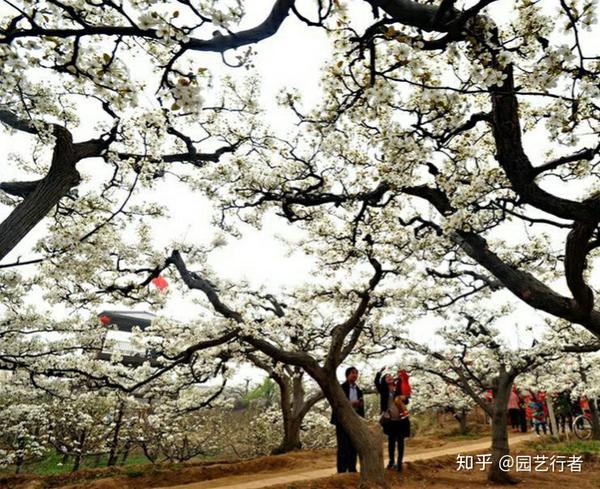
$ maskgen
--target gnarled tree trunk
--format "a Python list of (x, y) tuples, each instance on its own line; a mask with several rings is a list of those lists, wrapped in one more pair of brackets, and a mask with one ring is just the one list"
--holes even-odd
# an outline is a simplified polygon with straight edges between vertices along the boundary
[(383, 438), (380, 430), (372, 431), (364, 418), (360, 417), (353, 409), (340, 385), (334, 375), (328, 375), (327, 378), (317, 379), (337, 419), (350, 438), (358, 454), (360, 465), (360, 487), (385, 487), (384, 473)]

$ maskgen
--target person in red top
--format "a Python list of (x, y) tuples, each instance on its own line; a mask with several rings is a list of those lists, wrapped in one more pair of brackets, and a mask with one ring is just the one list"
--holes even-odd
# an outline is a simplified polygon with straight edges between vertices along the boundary
[(510, 419), (512, 431), (514, 432), (518, 432), (520, 427), (519, 411), (520, 405), (520, 400), (516, 388), (513, 384), (509, 397), (508, 406), (508, 411)]
[[(375, 385), (380, 397), (380, 405), (381, 419), (383, 430), (388, 438), (388, 447), (389, 461), (388, 468), (402, 471), (405, 438), (410, 437), (410, 427), (409, 414), (406, 408), (406, 404), (408, 404), (411, 391), (408, 374), (405, 370), (399, 369), (397, 378), (390, 373), (384, 373), (386, 366), (376, 374), (375, 381)], [(396, 451), (397, 447), (397, 463), (395, 457)]]
[(584, 414), (588, 411), (590, 410), (589, 403), (589, 402), (586, 396), (582, 396), (579, 401), (579, 402), (581, 409)]

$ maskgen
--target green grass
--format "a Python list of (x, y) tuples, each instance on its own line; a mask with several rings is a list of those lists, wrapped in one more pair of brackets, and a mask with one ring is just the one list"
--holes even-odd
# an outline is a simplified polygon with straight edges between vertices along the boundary
[[(40, 476), (58, 475), (72, 472), (73, 462), (71, 457), (66, 464), (62, 464), (63, 455), (53, 452), (38, 461), (26, 463), (21, 469), (21, 473), (26, 474), (28, 473)], [(103, 454), (99, 459), (99, 463), (96, 464), (97, 458), (93, 456), (83, 458), (80, 469), (102, 467), (106, 467), (108, 456)], [(120, 465), (131, 466), (136, 465), (147, 464), (150, 462), (141, 454), (131, 454), (124, 464), (117, 463)], [(0, 472), (0, 474), (7, 475), (14, 473), (14, 467), (8, 467)]]
[(441, 426), (436, 417), (425, 413), (415, 413), (411, 418), (411, 430), (415, 438), (423, 436), (431, 436), (449, 440), (469, 440), (481, 438), (489, 435), (490, 429), (488, 425), (481, 423), (479, 419), (472, 417), (468, 419), (467, 428), (467, 433), (460, 433), (459, 423), (449, 416)]
[(555, 438), (550, 438), (547, 440), (533, 442), (529, 445), (537, 451), (545, 451), (556, 452), (562, 454), (571, 454), (577, 455), (600, 456), (600, 441), (596, 440), (585, 440), (562, 441)]

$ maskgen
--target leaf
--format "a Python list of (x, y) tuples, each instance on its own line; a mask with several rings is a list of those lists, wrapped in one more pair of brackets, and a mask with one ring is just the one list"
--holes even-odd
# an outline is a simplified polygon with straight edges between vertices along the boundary
[(179, 15), (179, 11), (175, 11), (173, 14), (173, 18), (177, 18)]
[(111, 57), (108, 53), (104, 53), (103, 55), (103, 59), (105, 62), (106, 63), (110, 62), (111, 58)]
[(171, 107), (171, 110), (176, 111), (181, 109), (181, 108), (177, 103), (173, 103)]

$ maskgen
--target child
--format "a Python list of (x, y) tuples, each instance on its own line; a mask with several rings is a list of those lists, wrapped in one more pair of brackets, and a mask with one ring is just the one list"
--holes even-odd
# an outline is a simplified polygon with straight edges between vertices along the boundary
[(546, 424), (546, 417), (544, 411), (544, 406), (542, 401), (532, 393), (531, 399), (529, 403), (529, 407), (531, 408), (531, 413), (533, 425), (534, 429), (535, 427), (536, 434), (540, 435), (540, 426), (545, 434), (547, 433)]

